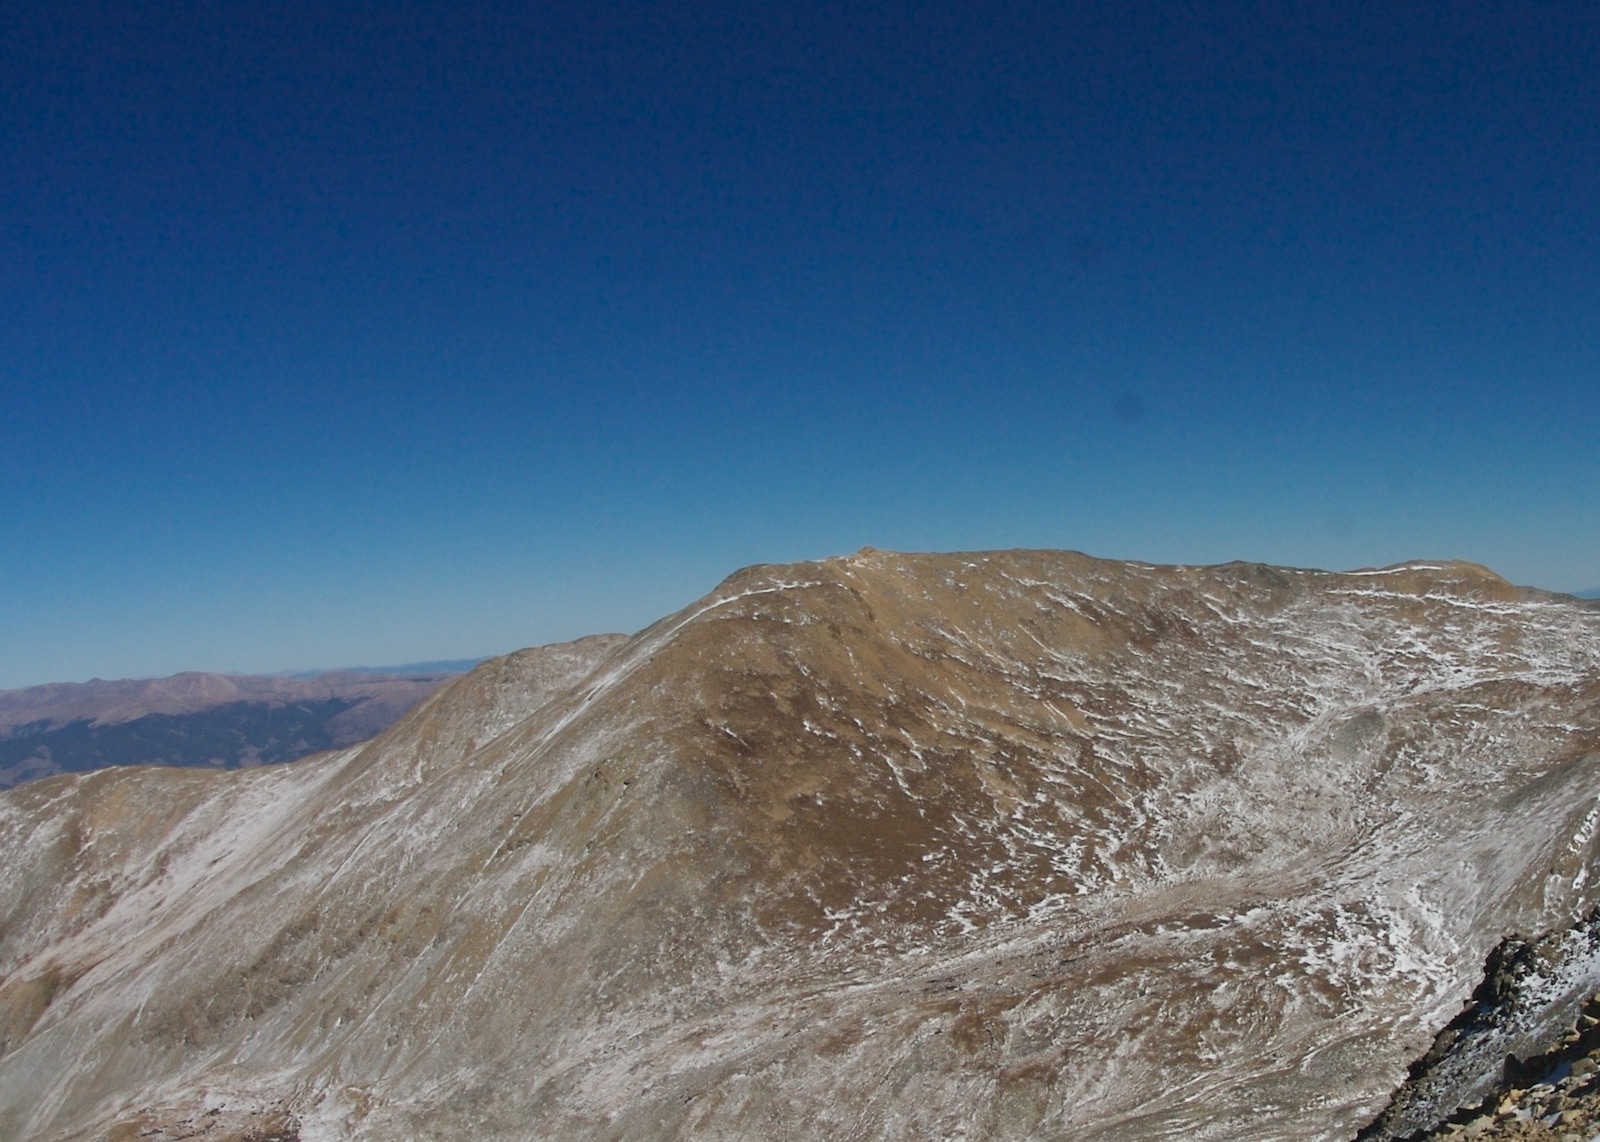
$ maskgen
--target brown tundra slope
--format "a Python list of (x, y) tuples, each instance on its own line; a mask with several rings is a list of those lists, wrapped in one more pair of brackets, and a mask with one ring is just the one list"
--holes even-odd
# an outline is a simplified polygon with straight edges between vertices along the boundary
[[(1348, 1139), (1367, 1122), (1477, 983), (1486, 954), (1506, 933), (1563, 927), (1600, 900), (1600, 612), (1588, 603), (1516, 588), (1473, 564), (1417, 564), (1345, 575), (1244, 565), (1157, 568), (1050, 551), (917, 556), (865, 551), (851, 558), (747, 570), (634, 638), (597, 638), (498, 658), (440, 692), (374, 742), (280, 767), (232, 772), (121, 769), (36, 782), (0, 797), (0, 1132), (5, 1138), (595, 1139)], [(1600, 987), (1600, 964), (1581, 963), (1571, 986)]]

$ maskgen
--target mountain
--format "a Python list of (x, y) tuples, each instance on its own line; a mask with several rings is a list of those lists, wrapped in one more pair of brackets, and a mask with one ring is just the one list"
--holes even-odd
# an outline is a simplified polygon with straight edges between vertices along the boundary
[[(1600, 607), (1512, 585), (1470, 563), (1418, 564), (1343, 574), (1255, 566), (1161, 567), (1052, 551), (908, 556), (866, 550), (852, 558), (748, 569), (635, 637), (588, 640), (496, 658), (434, 694), (374, 741), (286, 765), (240, 771), (117, 769), (32, 782), (0, 796), (0, 1136), (11, 1138), (927, 1139), (1349, 1139), (1370, 1123), (1483, 980), (1485, 961), (1508, 933), (1563, 930), (1600, 902)], [(1600, 989), (1600, 968), (1578, 955), (1546, 989), (1559, 1001)]]
[(404, 664), (396, 666), (356, 666), (329, 670), (325, 669), (287, 672), (284, 676), (295, 678), (313, 678), (334, 674), (421, 675), (456, 675), (466, 673), (487, 659), (480, 657), (475, 658), (448, 660), (437, 660)]
[(65, 772), (85, 772), (113, 765), (150, 764), (236, 768), (289, 760), (366, 740), (392, 725), (401, 715), (463, 670), (327, 672), (301, 677), (185, 673), (161, 679), (61, 683), (0, 692), (0, 790), (34, 778)]
[(1576, 597), (1587, 599), (1600, 599), (1600, 587), (1596, 587), (1587, 590), (1576, 592)]

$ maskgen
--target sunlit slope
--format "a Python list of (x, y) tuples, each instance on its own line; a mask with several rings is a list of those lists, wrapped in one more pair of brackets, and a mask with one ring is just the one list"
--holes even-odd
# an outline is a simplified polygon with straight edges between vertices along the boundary
[(140, 770), (47, 780), (0, 799), (0, 1134), (20, 1138), (174, 1126), (211, 1108), (283, 1112), (305, 1138), (1344, 1138), (1354, 1133), (1473, 984), (1485, 953), (1507, 929), (1557, 926), (1591, 903), (1600, 810), (1600, 612), (1574, 600), (1519, 590), (1471, 564), (1421, 565), (1342, 575), (1248, 566), (1161, 568), (1045, 551), (924, 557), (866, 552), (850, 559), (751, 569), (631, 640), (594, 639), (495, 660), (438, 694), (373, 744), (276, 769), (231, 774)]

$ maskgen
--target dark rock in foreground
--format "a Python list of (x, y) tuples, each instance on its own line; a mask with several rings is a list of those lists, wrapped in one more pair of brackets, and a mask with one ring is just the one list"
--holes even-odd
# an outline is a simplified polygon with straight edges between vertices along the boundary
[(1412, 1065), (1407, 1079), (1383, 1113), (1357, 1136), (1357, 1142), (1404, 1142), (1479, 1121), (1508, 1101), (1514, 1108), (1524, 1091), (1541, 1088), (1555, 1094), (1558, 1085), (1573, 1076), (1573, 1066), (1600, 1046), (1600, 1023), (1593, 1017), (1595, 992), (1600, 991), (1600, 912), (1594, 912), (1573, 927), (1534, 939), (1508, 937), (1489, 954), (1482, 980), (1461, 1012), (1438, 1034), (1430, 1050)]

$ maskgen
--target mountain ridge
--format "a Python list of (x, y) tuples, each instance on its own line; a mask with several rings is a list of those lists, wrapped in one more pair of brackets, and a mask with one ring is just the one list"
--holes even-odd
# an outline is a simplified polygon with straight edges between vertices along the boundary
[(186, 672), (162, 678), (48, 684), (0, 693), (0, 789), (61, 772), (83, 772), (111, 765), (146, 764), (236, 767), (280, 762), (365, 740), (390, 726), (407, 710), (458, 674), (450, 673), (397, 675), (326, 672), (307, 678)]
[(1408, 564), (1357, 575), (1260, 566), (1154, 567), (1055, 551), (912, 555), (869, 551), (814, 563), (748, 568), (641, 633), (497, 658), (430, 697), (370, 744), (246, 773), (115, 771), (35, 782), (0, 797), (0, 1135), (87, 1138), (111, 1129), (176, 1131), (221, 1103), (233, 1114), (283, 1114), (302, 1137), (984, 1137), (1348, 1139), (1378, 1111), (1413, 1059), (1471, 991), (1484, 957), (1507, 930), (1557, 926), (1593, 907), (1600, 794), (1600, 614), (1464, 564)]

